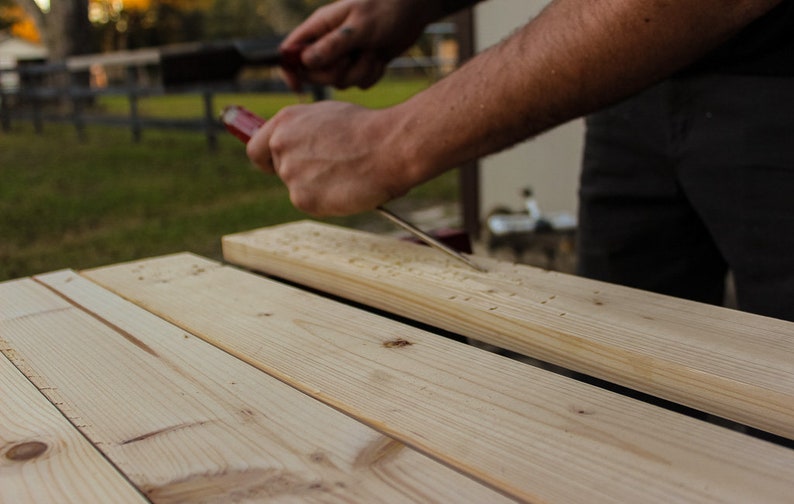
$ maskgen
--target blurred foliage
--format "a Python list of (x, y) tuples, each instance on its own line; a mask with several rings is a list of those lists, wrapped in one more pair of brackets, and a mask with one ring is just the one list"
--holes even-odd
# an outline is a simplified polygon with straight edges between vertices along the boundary
[[(88, 0), (89, 18), (93, 27), (94, 46), (99, 51), (108, 51), (148, 47), (189, 41), (236, 38), (249, 38), (285, 34), (318, 7), (329, 0)], [(41, 38), (33, 19), (21, 8), (21, 0), (0, 0), (0, 32), (5, 31), (15, 36), (38, 42)]]
[(0, 0), (0, 36), (5, 32), (23, 38), (35, 41), (38, 34), (34, 34), (33, 39), (25, 33), (18, 33), (19, 29), (23, 25), (31, 23), (24, 11), (14, 0)]
[(99, 46), (105, 51), (155, 46), (189, 41), (240, 38), (250, 38), (285, 34), (320, 5), (327, 2), (320, 0), (125, 0), (121, 2), (114, 0), (90, 0), (90, 14)]

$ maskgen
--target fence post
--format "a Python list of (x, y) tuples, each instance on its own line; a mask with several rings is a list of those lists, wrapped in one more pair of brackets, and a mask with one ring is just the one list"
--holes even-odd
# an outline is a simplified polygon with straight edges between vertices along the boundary
[(36, 134), (41, 135), (43, 134), (43, 127), (42, 106), (40, 102), (40, 96), (35, 88), (31, 96), (32, 100), (31, 101), (32, 105), (33, 121), (34, 130)]
[(90, 96), (90, 90), (83, 96), (81, 85), (86, 76), (74, 73), (65, 68), (66, 76), (64, 80), (67, 90), (67, 97), (71, 98), (72, 104), (72, 121), (76, 130), (79, 141), (83, 142), (87, 141), (85, 124), (82, 115), (84, 104), (84, 100)]
[(213, 152), (217, 150), (217, 143), (216, 120), (213, 104), (213, 91), (210, 89), (204, 89), (203, 93), (204, 109), (204, 122), (208, 145), (209, 149)]
[(45, 98), (44, 95), (43, 84), (44, 78), (40, 75), (43, 75), (43, 70), (37, 74), (34, 70), (27, 68), (20, 68), (19, 72), (21, 90), (26, 86), (31, 90), (23, 95), (29, 97), (32, 110), (32, 119), (35, 133), (39, 135), (43, 134), (42, 102)]
[(8, 94), (4, 90), (2, 83), (0, 81), (0, 125), (4, 132), (10, 132), (11, 128), (10, 117), (10, 111), (8, 101)]
[(313, 99), (315, 101), (323, 101), (329, 98), (328, 88), (326, 86), (318, 85), (312, 85), (311, 87)]
[(142, 126), (138, 108), (137, 77), (135, 68), (131, 67), (127, 67), (127, 77), (128, 95), (130, 115), (130, 120), (132, 135), (133, 143), (140, 143), (142, 136)]

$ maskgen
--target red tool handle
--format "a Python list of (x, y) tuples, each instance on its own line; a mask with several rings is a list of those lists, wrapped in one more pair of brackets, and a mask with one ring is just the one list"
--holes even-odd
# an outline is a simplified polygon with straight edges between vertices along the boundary
[[(238, 105), (226, 106), (221, 114), (220, 119), (228, 131), (234, 135), (244, 143), (247, 143), (259, 127), (265, 123), (265, 119)], [(280, 50), (280, 63), (283, 68), (296, 72), (301, 72), (304, 68), (301, 58), (302, 53), (306, 46), (299, 44)]]
[(224, 108), (221, 114), (220, 119), (228, 131), (238, 138), (244, 143), (247, 143), (257, 130), (266, 122), (265, 119), (240, 106), (232, 105)]
[[(418, 236), (420, 241), (426, 244), (430, 244), (453, 256), (478, 270), (485, 271), (469, 259), (461, 255), (459, 249), (471, 254), (471, 245), (467, 235), (463, 233), (453, 233), (446, 237), (436, 238), (429, 236), (382, 207), (378, 207), (379, 212), (391, 220), (410, 231), (413, 235)], [(222, 112), (220, 118), (226, 129), (246, 144), (255, 133), (266, 121), (261, 117), (240, 106), (232, 105), (226, 107)]]

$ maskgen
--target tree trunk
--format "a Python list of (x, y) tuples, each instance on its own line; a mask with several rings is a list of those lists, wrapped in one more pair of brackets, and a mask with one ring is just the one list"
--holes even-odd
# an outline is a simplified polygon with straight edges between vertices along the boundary
[(49, 59), (53, 62), (63, 61), (67, 56), (90, 53), (92, 49), (91, 38), (91, 26), (88, 16), (88, 0), (54, 0), (50, 2), (50, 8), (48, 12), (44, 12), (34, 0), (15, 0), (33, 20), (41, 35), (42, 40), (49, 52)]
[(50, 60), (54, 62), (61, 61), (67, 56), (91, 53), (91, 26), (88, 16), (88, 0), (57, 0), (51, 3), (50, 11), (46, 20), (46, 43), (50, 56)]
[[(49, 12), (44, 12), (34, 0), (16, 0), (21, 7), (31, 16), (40, 32), (42, 40), (48, 51), (48, 62), (53, 63), (63, 63), (68, 56), (91, 53), (91, 24), (88, 18), (88, 0), (51, 0)], [(88, 87), (90, 80), (88, 72), (73, 74), (66, 72), (60, 72), (46, 76), (42, 84), (47, 87), (70, 91), (59, 95), (56, 105), (66, 110), (86, 106), (91, 100), (72, 97), (70, 89)]]

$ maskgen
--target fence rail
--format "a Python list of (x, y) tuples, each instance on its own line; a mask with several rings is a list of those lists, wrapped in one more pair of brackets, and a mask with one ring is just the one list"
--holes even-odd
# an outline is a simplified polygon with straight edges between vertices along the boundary
[[(37, 133), (42, 134), (45, 122), (65, 122), (73, 124), (80, 139), (85, 139), (87, 124), (105, 124), (129, 127), (134, 141), (139, 142), (145, 128), (169, 128), (203, 131), (212, 150), (217, 146), (217, 133), (223, 128), (215, 116), (213, 97), (218, 93), (290, 92), (278, 77), (260, 73), (258, 79), (228, 82), (177, 89), (165, 89), (161, 84), (163, 58), (169, 55), (201, 52), (205, 55), (230, 44), (249, 55), (275, 52), (282, 38), (275, 36), (256, 39), (184, 44), (68, 57), (64, 63), (23, 62), (12, 68), (0, 68), (0, 131), (9, 133), (13, 121), (31, 121)], [(389, 69), (393, 72), (420, 72), (435, 79), (452, 71), (458, 65), (458, 45), (454, 39), (456, 23), (442, 22), (429, 25), (425, 31), (432, 48), (431, 57), (400, 57), (391, 62)], [(139, 113), (139, 100), (165, 94), (189, 94), (199, 96), (204, 103), (201, 117), (186, 119), (167, 119), (146, 117)], [(127, 97), (129, 114), (123, 117), (111, 117), (96, 113), (90, 105), (103, 95), (119, 95)], [(315, 86), (312, 91), (315, 100), (325, 98), (328, 90)]]
[[(86, 70), (70, 68), (67, 64), (29, 64), (10, 69), (0, 69), (0, 96), (0, 129), (7, 133), (11, 131), (13, 122), (31, 122), (37, 134), (43, 134), (45, 123), (72, 123), (80, 140), (86, 140), (86, 126), (92, 124), (120, 126), (130, 128), (133, 141), (140, 142), (144, 129), (174, 129), (204, 132), (209, 149), (217, 148), (217, 133), (223, 129), (217, 117), (214, 105), (214, 96), (219, 93), (286, 93), (290, 91), (283, 82), (275, 78), (191, 86), (174, 90), (166, 89), (160, 84), (141, 84), (137, 78), (140, 68), (129, 67), (127, 82), (100, 87), (93, 85)], [(203, 102), (203, 111), (200, 117), (190, 118), (162, 118), (148, 117), (141, 114), (139, 104), (143, 98), (167, 95), (194, 95)], [(127, 115), (109, 115), (98, 112), (93, 105), (101, 96), (125, 96), (129, 105)], [(315, 99), (323, 98), (325, 91), (321, 87), (312, 90)], [(19, 83), (14, 86), (8, 83)]]

